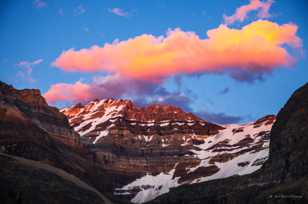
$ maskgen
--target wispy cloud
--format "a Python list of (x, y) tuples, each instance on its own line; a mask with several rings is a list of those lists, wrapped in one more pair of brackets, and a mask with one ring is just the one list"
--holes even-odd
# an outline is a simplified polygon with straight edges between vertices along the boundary
[(45, 1), (41, 0), (34, 0), (33, 3), (33, 5), (34, 7), (39, 9), (47, 7), (48, 5)]
[(124, 9), (118, 8), (110, 8), (112, 9), (108, 9), (110, 13), (112, 13), (118, 16), (125, 17), (126, 17), (130, 14), (128, 12), (123, 10)]
[(16, 64), (16, 66), (20, 67), (21, 69), (17, 72), (16, 76), (23, 80), (28, 81), (26, 82), (32, 83), (36, 81), (32, 76), (33, 68), (33, 67), (42, 63), (43, 61), (43, 59), (38, 59), (36, 60), (31, 62), (29, 61), (21, 61)]
[(224, 113), (215, 113), (204, 111), (202, 112), (197, 112), (196, 114), (200, 117), (210, 122), (221, 124), (229, 124), (238, 123), (242, 121), (243, 121), (244, 118), (240, 116), (229, 115)]
[(77, 6), (74, 10), (75, 17), (76, 16), (78, 16), (84, 14), (86, 12), (86, 8), (81, 4)]
[(260, 0), (250, 0), (250, 3), (246, 5), (244, 5), (236, 9), (235, 13), (233, 15), (229, 16), (224, 15), (224, 20), (225, 24), (229, 25), (234, 23), (238, 21), (241, 22), (243, 22), (247, 17), (249, 13), (253, 11), (257, 11), (257, 17), (261, 18), (262, 19), (270, 17), (269, 10), (273, 2), (273, 0), (262, 1)]

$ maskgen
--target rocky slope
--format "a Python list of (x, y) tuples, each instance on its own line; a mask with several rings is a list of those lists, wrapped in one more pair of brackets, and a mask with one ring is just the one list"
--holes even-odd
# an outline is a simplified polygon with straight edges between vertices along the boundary
[(21, 122), (24, 124), (32, 124), (38, 127), (47, 133), (55, 139), (60, 141), (66, 144), (74, 146), (79, 144), (79, 135), (77, 134), (71, 129), (65, 116), (59, 112), (56, 108), (48, 106), (45, 100), (41, 95), (39, 90), (33, 89), (29, 89), (17, 90), (10, 86), (4, 83), (0, 82), (0, 94), (1, 104), (0, 115), (2, 120), (6, 122), (10, 122), (17, 123)]
[(61, 110), (69, 119), (70, 124), (81, 135), (82, 141), (86, 142), (95, 156), (96, 160), (103, 168), (118, 175), (127, 175), (127, 180), (122, 180), (114, 185), (114, 195), (123, 200), (130, 200), (135, 203), (142, 203), (153, 199), (167, 192), (172, 188), (186, 184), (192, 184), (227, 177), (252, 173), (261, 167), (268, 157), (269, 133), (276, 116), (267, 116), (249, 124), (221, 126), (203, 120), (174, 106), (156, 104), (140, 108), (134, 105), (131, 101), (107, 99), (93, 101), (85, 105), (80, 104)]
[(56, 109), (48, 106), (44, 99), (40, 94), (38, 90), (17, 90), (10, 86), (1, 82), (0, 85), (0, 161), (1, 165), (0, 172), (0, 197), (1, 203), (106, 203), (110, 203), (108, 199), (101, 194), (107, 187), (105, 186), (104, 177), (107, 181), (109, 176), (104, 173), (103, 169), (89, 161), (85, 154), (86, 153), (79, 144), (79, 136), (71, 129), (65, 116)]
[(173, 189), (168, 193), (149, 203), (157, 203), (161, 204), (166, 203), (211, 203), (215, 204), (230, 203), (246, 204), (277, 203), (281, 204), (298, 203), (308, 203), (308, 83), (295, 92), (277, 115), (277, 120), (273, 126), (270, 136), (271, 140), (269, 158), (261, 169), (250, 175), (240, 176), (206, 182)]

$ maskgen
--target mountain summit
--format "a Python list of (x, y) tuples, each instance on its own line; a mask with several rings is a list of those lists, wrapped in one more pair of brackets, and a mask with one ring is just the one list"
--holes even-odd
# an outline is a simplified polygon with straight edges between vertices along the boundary
[(67, 116), (71, 125), (80, 135), (84, 141), (87, 139), (91, 142), (96, 143), (110, 132), (120, 129), (127, 133), (147, 135), (152, 135), (156, 134), (161, 135), (181, 133), (198, 134), (196, 135), (206, 134), (208, 135), (215, 134), (224, 127), (217, 125), (205, 121), (191, 113), (185, 112), (179, 108), (174, 106), (161, 104), (154, 104), (144, 107), (137, 107), (131, 100), (113, 99), (107, 99), (105, 100), (94, 100), (85, 105), (78, 104), (69, 108), (62, 109), (61, 112)]

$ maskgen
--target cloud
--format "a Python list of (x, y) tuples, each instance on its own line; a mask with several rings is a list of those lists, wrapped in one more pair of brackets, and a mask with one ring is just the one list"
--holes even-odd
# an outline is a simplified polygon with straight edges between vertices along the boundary
[(75, 82), (77, 83), (72, 84), (64, 83), (60, 83), (52, 85), (50, 89), (44, 95), (48, 102), (53, 104), (54, 103), (58, 101), (71, 101), (75, 102), (80, 101), (85, 101), (83, 100), (92, 98), (91, 86), (87, 84), (85, 84), (79, 81)]
[(33, 67), (42, 63), (43, 61), (43, 59), (38, 59), (31, 62), (29, 61), (21, 61), (16, 64), (16, 66), (20, 67), (22, 69), (18, 71), (16, 75), (17, 77), (30, 83), (31, 83), (35, 82), (35, 78), (34, 80), (32, 76), (33, 68)]
[(238, 123), (242, 121), (243, 119), (242, 117), (238, 116), (226, 115), (228, 114), (222, 113), (212, 113), (205, 111), (201, 112), (196, 112), (195, 114), (204, 119), (207, 121), (214, 123), (223, 124), (229, 124)]
[(115, 98), (131, 96), (138, 96), (145, 95), (154, 94), (157, 88), (156, 84), (152, 84), (141, 81), (124, 78), (118, 75), (108, 75), (110, 76), (98, 77), (94, 77), (91, 83), (85, 83), (78, 81), (72, 84), (66, 83), (60, 83), (52, 85), (50, 89), (44, 95), (46, 99), (49, 103), (54, 103), (62, 101), (85, 102), (98, 98)]
[(85, 7), (81, 4), (75, 8), (74, 11), (75, 16), (78, 16), (84, 14), (86, 11)]
[(33, 2), (33, 6), (38, 9), (44, 8), (48, 6), (48, 5), (45, 1), (41, 0), (36, 0), (34, 1)]
[(230, 88), (229, 87), (225, 87), (224, 89), (219, 92), (219, 94), (223, 95), (229, 93), (230, 92)]
[(123, 41), (115, 41), (112, 43), (107, 43), (101, 47), (95, 45), (87, 49), (76, 50), (72, 49), (63, 52), (53, 63), (53, 65), (66, 71), (76, 72), (104, 72), (116, 74), (133, 79), (157, 82), (158, 83), (171, 76), (179, 74), (196, 74), (211, 73), (228, 74), (232, 77), (239, 80), (245, 79), (241, 74), (249, 75), (246, 79), (250, 80), (259, 79), (262, 74), (269, 73), (274, 69), (290, 66), (295, 62), (295, 58), (288, 52), (289, 48), (301, 49), (301, 39), (296, 35), (297, 29), (297, 25), (290, 23), (281, 25), (265, 20), (258, 20), (247, 25), (240, 29), (232, 29), (225, 25), (221, 25), (217, 28), (207, 31), (207, 38), (201, 39), (195, 32), (185, 32), (180, 29), (169, 30), (165, 36), (156, 36), (145, 34)]
[(87, 102), (95, 99), (108, 98), (128, 98), (134, 100), (137, 104), (142, 105), (153, 103), (161, 103), (175, 105), (183, 108), (184, 110), (191, 111), (190, 107), (191, 99), (183, 93), (179, 91), (170, 92), (162, 86), (154, 83), (148, 82), (142, 80), (128, 79), (118, 75), (107, 75), (109, 76), (98, 77), (94, 77), (90, 83), (85, 83), (81, 81), (78, 81), (74, 83), (59, 83), (52, 85), (48, 91), (43, 95), (50, 104), (55, 104), (59, 102)]
[(109, 12), (114, 14), (118, 16), (125, 17), (126, 17), (130, 14), (129, 13), (120, 8), (112, 8), (107, 10), (109, 11)]
[(190, 97), (186, 96), (184, 93), (177, 91), (175, 92), (166, 92), (165, 94), (157, 95), (158, 96), (156, 100), (152, 100), (151, 103), (155, 103), (173, 105), (182, 108), (183, 110), (188, 112), (192, 112), (191, 105), (193, 101), (192, 101)]
[(242, 22), (246, 19), (248, 14), (253, 11), (257, 11), (257, 16), (262, 19), (270, 17), (269, 10), (273, 2), (273, 0), (262, 1), (260, 0), (250, 0), (250, 3), (246, 5), (237, 8), (235, 14), (234, 14), (230, 16), (224, 16), (224, 20), (225, 24), (229, 25), (234, 23), (238, 21), (241, 22)]

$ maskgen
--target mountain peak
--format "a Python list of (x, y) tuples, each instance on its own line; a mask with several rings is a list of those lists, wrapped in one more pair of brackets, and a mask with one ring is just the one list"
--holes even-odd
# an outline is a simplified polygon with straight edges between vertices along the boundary
[(137, 134), (149, 135), (150, 134), (167, 134), (179, 132), (183, 132), (198, 134), (210, 134), (217, 133), (218, 130), (223, 129), (223, 127), (205, 121), (191, 113), (187, 113), (180, 108), (175, 106), (163, 104), (152, 104), (142, 107), (137, 106), (131, 100), (117, 99), (104, 99), (102, 100), (95, 100), (83, 105), (81, 104), (77, 104), (69, 108), (66, 108), (61, 110), (69, 119), (70, 123), (74, 128), (82, 136), (89, 139), (93, 142), (97, 142), (96, 138), (99, 138), (99, 136), (102, 131), (109, 132), (113, 129), (121, 128)]

